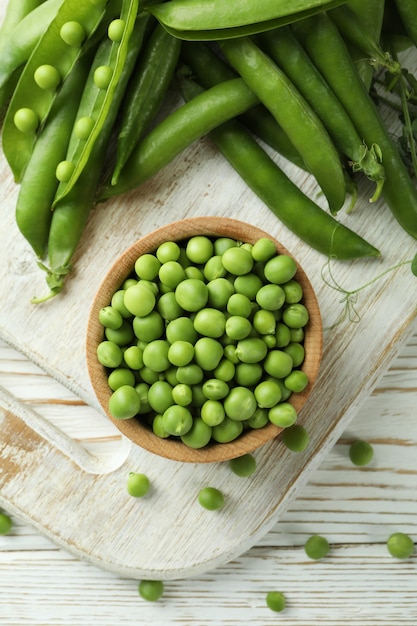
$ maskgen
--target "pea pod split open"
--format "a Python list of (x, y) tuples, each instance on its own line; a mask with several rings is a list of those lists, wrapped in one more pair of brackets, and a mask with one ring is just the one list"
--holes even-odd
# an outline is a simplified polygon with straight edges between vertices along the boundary
[[(35, 49), (27, 62), (14, 92), (4, 120), (2, 140), (4, 153), (17, 183), (20, 181), (31, 155), (39, 131), (45, 123), (59, 87), (71, 70), (81, 53), (83, 44), (94, 32), (100, 23), (105, 13), (103, 5), (88, 3), (81, 3), (76, 0), (64, 0), (57, 13), (40, 39)], [(57, 79), (57, 84), (53, 87), (46, 88), (38, 84), (34, 76), (38, 69), (45, 66), (52, 67)], [(76, 41), (67, 39), (61, 28), (74, 22), (78, 24)], [(16, 125), (16, 117), (21, 113), (25, 114), (24, 123)]]

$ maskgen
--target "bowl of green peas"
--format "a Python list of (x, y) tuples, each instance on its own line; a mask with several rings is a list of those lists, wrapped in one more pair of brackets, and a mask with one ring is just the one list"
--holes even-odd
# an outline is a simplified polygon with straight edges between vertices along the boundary
[(160, 456), (182, 462), (205, 463), (229, 460), (251, 452), (275, 438), (297, 421), (299, 412), (310, 394), (318, 375), (322, 353), (322, 322), (316, 295), (302, 267), (281, 244), (261, 229), (235, 219), (212, 217), (195, 217), (164, 225), (134, 243), (114, 263), (105, 275), (93, 300), (87, 325), (86, 358), (92, 387), (104, 412), (120, 431), (136, 445)]

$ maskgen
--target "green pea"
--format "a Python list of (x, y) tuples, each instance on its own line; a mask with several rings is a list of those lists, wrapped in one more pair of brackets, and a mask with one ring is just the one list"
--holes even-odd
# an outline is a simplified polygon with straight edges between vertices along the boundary
[(81, 46), (86, 36), (85, 31), (83, 27), (79, 22), (73, 21), (68, 21), (61, 26), (60, 32), (60, 36), (63, 41), (69, 46), (77, 48)]
[(252, 248), (252, 255), (255, 261), (266, 262), (277, 254), (275, 243), (271, 239), (264, 237), (257, 239)]
[(290, 356), (293, 362), (293, 368), (299, 367), (303, 363), (305, 356), (305, 350), (304, 346), (300, 343), (296, 343), (289, 341), (291, 342), (283, 347), (283, 351)]
[(222, 422), (212, 428), (212, 437), (216, 442), (221, 443), (228, 443), (236, 439), (240, 436), (243, 431), (243, 424), (241, 421), (233, 420), (226, 416)]
[(215, 280), (219, 278), (224, 278), (226, 274), (226, 271), (222, 263), (222, 259), (221, 255), (216, 255), (209, 258), (206, 262), (203, 269), (203, 274), (205, 278), (208, 282)]
[(99, 321), (104, 327), (108, 328), (117, 329), (121, 327), (123, 322), (123, 318), (120, 313), (112, 306), (109, 305), (102, 308), (99, 312)]
[(180, 437), (186, 434), (193, 426), (193, 416), (189, 409), (185, 407), (177, 405), (172, 405), (165, 410), (163, 414), (163, 424), (166, 431), (171, 435), (178, 436)]
[(233, 284), (236, 293), (242, 294), (246, 296), (251, 300), (254, 300), (258, 291), (262, 287), (263, 283), (260, 277), (254, 273), (250, 273), (243, 276), (237, 276), (234, 281)]
[(291, 328), (290, 331), (290, 341), (294, 343), (300, 343), (304, 340), (305, 334), (304, 328)]
[(91, 117), (83, 116), (76, 121), (74, 125), (74, 135), (80, 140), (87, 140), (91, 133), (93, 129), (94, 125), (94, 121)]
[(172, 389), (172, 394), (173, 402), (181, 406), (187, 406), (191, 404), (193, 400), (193, 392), (192, 387), (183, 383), (177, 383)]
[(269, 311), (275, 311), (281, 308), (285, 301), (285, 293), (283, 289), (279, 285), (271, 284), (266, 284), (261, 287), (258, 291), (256, 295), (256, 301), (262, 309), (265, 309)]
[(238, 315), (244, 317), (249, 317), (252, 311), (252, 305), (251, 301), (248, 296), (240, 293), (233, 293), (229, 298), (227, 304), (227, 312), (231, 315)]
[(308, 433), (304, 427), (300, 425), (294, 424), (294, 425), (284, 430), (281, 436), (282, 440), (286, 447), (292, 451), (297, 452), (301, 452), (305, 450), (309, 443), (309, 437)]
[(225, 359), (221, 359), (218, 365), (213, 371), (214, 377), (225, 382), (228, 382), (232, 380), (235, 374), (235, 365), (229, 359), (223, 358)]
[(197, 385), (202, 381), (204, 377), (204, 373), (202, 368), (196, 363), (191, 363), (184, 366), (177, 367), (177, 379), (179, 383), (183, 383), (189, 385)]
[(244, 363), (256, 363), (262, 361), (267, 356), (268, 349), (265, 343), (261, 338), (253, 337), (249, 337), (238, 341), (236, 348), (236, 354), (239, 360)]
[(26, 107), (24, 107), (17, 110), (14, 116), (14, 123), (17, 129), (23, 133), (31, 134), (36, 132), (39, 125), (39, 118), (34, 110)]
[(329, 544), (326, 538), (322, 536), (318, 535), (314, 535), (309, 537), (305, 544), (304, 548), (307, 556), (314, 560), (319, 560), (327, 556), (330, 548)]
[(168, 408), (174, 404), (172, 392), (172, 387), (167, 381), (163, 380), (158, 380), (150, 385), (148, 392), (148, 402), (151, 408), (157, 413), (163, 414)]
[(170, 435), (165, 429), (163, 423), (163, 415), (159, 414), (156, 414), (152, 422), (152, 430), (155, 435), (161, 438), (166, 438), (170, 437)]
[(140, 382), (135, 385), (135, 389), (138, 394), (140, 398), (141, 403), (140, 407), (139, 414), (144, 414), (148, 413), (151, 409), (148, 399), (148, 394), (150, 386), (144, 382)]
[(225, 278), (220, 277), (211, 280), (207, 283), (208, 295), (208, 304), (212, 307), (219, 309), (226, 309), (229, 299), (234, 293), (234, 289), (233, 285), (229, 280)]
[(124, 296), (124, 304), (128, 311), (133, 315), (139, 317), (143, 317), (149, 314), (154, 309), (156, 300), (154, 293), (147, 287), (142, 284), (137, 283), (128, 287), (125, 291)]
[(257, 384), (262, 378), (264, 373), (262, 367), (260, 363), (240, 363), (236, 365), (235, 372), (235, 382), (239, 385), (246, 387), (252, 386)]
[(182, 316), (184, 312), (183, 308), (179, 305), (174, 291), (166, 291), (168, 292), (161, 294), (157, 303), (157, 309), (163, 319), (167, 321), (171, 321), (177, 318)]
[(117, 329), (105, 328), (105, 335), (108, 340), (116, 343), (121, 346), (125, 346), (131, 343), (134, 337), (134, 333), (131, 324), (127, 320), (123, 320), (122, 325)]
[(255, 429), (263, 428), (267, 424), (269, 423), (268, 414), (267, 410), (262, 408), (258, 407), (255, 412), (253, 416), (246, 422), (249, 427)]
[(232, 389), (224, 401), (224, 407), (226, 415), (231, 419), (237, 421), (243, 421), (249, 419), (254, 414), (257, 407), (257, 403), (253, 392), (248, 388), (241, 386), (237, 386)]
[(285, 302), (288, 304), (294, 304), (300, 302), (303, 296), (303, 290), (301, 284), (293, 279), (282, 285), (285, 295)]
[(146, 495), (149, 491), (150, 487), (150, 482), (148, 476), (142, 473), (130, 472), (128, 477), (127, 484), (127, 490), (130, 495), (134, 497), (142, 497)]
[(197, 311), (194, 320), (194, 328), (198, 333), (215, 339), (220, 337), (225, 333), (226, 319), (224, 313), (217, 309), (207, 307)]
[(171, 241), (167, 241), (159, 245), (156, 251), (156, 255), (158, 259), (161, 263), (165, 263), (169, 261), (177, 261), (180, 257), (181, 252), (180, 247), (176, 242)]
[(133, 317), (132, 326), (135, 336), (140, 340), (148, 342), (161, 338), (164, 331), (164, 321), (158, 310), (153, 310), (147, 315), (139, 317)]
[(352, 463), (358, 466), (364, 466), (370, 463), (373, 458), (374, 453), (372, 445), (365, 441), (361, 440), (357, 440), (350, 445), (349, 452), (349, 456)]
[(130, 311), (126, 307), (124, 303), (124, 298), (125, 290), (121, 289), (116, 291), (113, 295), (111, 299), (111, 305), (125, 318), (129, 318), (131, 315)]
[(170, 288), (175, 288), (186, 277), (184, 268), (182, 266), (178, 261), (168, 261), (162, 264), (159, 270), (159, 279), (162, 284)]
[(297, 393), (302, 392), (307, 386), (309, 381), (306, 373), (300, 370), (293, 370), (284, 380), (285, 386), (290, 390)]
[(204, 403), (206, 402), (206, 398), (203, 393), (202, 388), (202, 382), (200, 381), (199, 383), (195, 384), (191, 387), (192, 391), (192, 406), (196, 408), (201, 408)]
[(209, 238), (205, 236), (198, 235), (190, 238), (186, 245), (186, 255), (191, 262), (197, 264), (205, 264), (213, 255), (214, 250), (213, 243)]
[(279, 385), (275, 382), (271, 380), (264, 380), (258, 384), (254, 390), (254, 394), (259, 407), (264, 408), (272, 408), (281, 401), (282, 395), (281, 389)]
[(162, 597), (164, 590), (164, 585), (162, 581), (156, 580), (143, 580), (139, 582), (138, 588), (139, 594), (144, 600), (153, 602), (158, 600)]
[(140, 370), (143, 366), (143, 350), (138, 346), (132, 345), (127, 348), (124, 352), (124, 360), (127, 366), (132, 370)]
[(234, 239), (226, 237), (217, 237), (214, 241), (214, 254), (216, 255), (220, 255), (220, 256), (228, 249), (232, 247), (236, 247), (238, 243)]
[(187, 278), (198, 280), (205, 282), (205, 277), (203, 272), (199, 267), (192, 265), (190, 266), (186, 266), (185, 269), (185, 273)]
[(395, 533), (391, 534), (387, 541), (387, 548), (390, 554), (394, 557), (400, 559), (404, 559), (408, 558), (413, 555), (415, 547), (414, 548), (414, 543), (410, 536), (404, 533), (400, 532)]
[(168, 357), (169, 346), (168, 342), (162, 339), (156, 339), (156, 340), (149, 342), (143, 350), (143, 361), (145, 366), (156, 372), (163, 372), (169, 367), (170, 363)]
[(226, 382), (213, 378), (205, 381), (202, 388), (204, 394), (206, 398), (213, 400), (218, 400), (222, 399), (228, 395), (229, 391), (229, 387)]
[(173, 343), (178, 340), (181, 340), (189, 342), (193, 344), (197, 341), (198, 335), (194, 327), (192, 320), (188, 317), (181, 316), (171, 320), (167, 325), (165, 331), (167, 340), (171, 343)]
[(276, 343), (276, 347), (283, 348), (289, 344), (291, 339), (290, 330), (284, 323), (278, 322), (276, 328), (275, 335)]
[(222, 345), (216, 339), (209, 337), (201, 337), (196, 342), (194, 346), (194, 354), (195, 362), (203, 369), (207, 371), (212, 371), (217, 367), (224, 354)]
[(254, 312), (253, 321), (252, 319), (253, 328), (259, 333), (263, 335), (274, 334), (276, 331), (277, 326), (277, 322), (276, 318), (274, 314), (271, 310), (266, 310), (262, 308)]
[(297, 418), (297, 414), (296, 410), (290, 403), (286, 402), (282, 402), (269, 409), (268, 413), (268, 417), (271, 422), (275, 425), (279, 427), (286, 428), (291, 426), (296, 423)]
[(248, 477), (252, 475), (256, 470), (256, 460), (254, 456), (250, 454), (245, 454), (229, 461), (229, 466), (232, 471), (237, 475), (241, 477)]
[(140, 278), (152, 281), (158, 277), (159, 270), (161, 266), (161, 262), (155, 255), (150, 253), (146, 253), (138, 257), (135, 263), (134, 267), (136, 275)]
[(0, 535), (4, 535), (8, 534), (11, 530), (13, 526), (12, 518), (4, 513), (0, 513)]
[(169, 346), (168, 354), (168, 358), (171, 363), (176, 366), (182, 366), (186, 365), (191, 362), (194, 356), (194, 346), (189, 342), (181, 340), (177, 340)]
[(201, 506), (208, 510), (218, 510), (224, 507), (225, 501), (223, 493), (219, 489), (208, 486), (210, 487), (205, 487), (199, 491), (198, 496), (198, 501)]
[(187, 278), (178, 285), (175, 290), (175, 297), (179, 306), (186, 311), (191, 312), (195, 312), (205, 307), (208, 299), (208, 287), (202, 280), (191, 278)]
[(266, 604), (272, 611), (276, 612), (280, 612), (284, 610), (286, 606), (286, 600), (285, 596), (282, 592), (276, 591), (269, 591), (266, 596)]
[(201, 419), (201, 418), (197, 417), (193, 419), (193, 423), (189, 431), (185, 434), (181, 436), (181, 440), (184, 444), (193, 449), (199, 449), (204, 447), (210, 442), (211, 438), (212, 431), (211, 427), (207, 424)]
[(119, 18), (120, 19), (115, 19), (111, 21), (108, 27), (108, 35), (109, 39), (115, 42), (119, 42), (122, 40), (126, 24), (124, 20)]
[(63, 160), (57, 165), (55, 174), (58, 181), (63, 182), (68, 182), (73, 174), (75, 167), (74, 163), (67, 160)]
[(226, 335), (230, 338), (234, 340), (240, 340), (246, 338), (251, 333), (252, 329), (252, 325), (250, 321), (246, 318), (241, 316), (236, 315), (232, 315), (226, 320), (225, 329)]
[(215, 427), (222, 423), (225, 418), (225, 411), (222, 403), (219, 400), (209, 399), (202, 404), (200, 411), (201, 418), (205, 424), (211, 427)]
[(278, 378), (284, 378), (289, 375), (293, 368), (293, 360), (290, 355), (283, 351), (284, 350), (275, 349), (269, 351), (264, 361), (264, 368), (267, 373), (271, 376)]
[(99, 89), (103, 90), (107, 89), (111, 81), (113, 75), (113, 71), (111, 67), (104, 65), (97, 67), (94, 73), (93, 79), (95, 86)]
[(160, 380), (160, 376), (159, 373), (149, 368), (144, 366), (139, 371), (139, 375), (141, 380), (146, 383), (150, 385), (159, 380)]
[(305, 327), (309, 320), (309, 314), (307, 309), (304, 304), (299, 303), (295, 303), (285, 307), (283, 313), (283, 321), (288, 327), (293, 328), (300, 328)]
[(116, 368), (109, 374), (108, 379), (108, 384), (110, 388), (114, 391), (120, 387), (124, 385), (128, 385), (133, 387), (135, 384), (135, 377), (133, 373), (130, 369), (126, 368)]
[(36, 83), (41, 89), (45, 90), (49, 90), (53, 91), (57, 88), (61, 81), (61, 76), (57, 68), (49, 64), (45, 64), (40, 66), (35, 70), (34, 75), (34, 79)]
[(223, 265), (227, 271), (236, 276), (241, 276), (249, 273), (252, 269), (254, 261), (250, 252), (241, 246), (237, 247), (233, 247), (226, 249), (222, 256), (222, 261)]
[(297, 266), (294, 260), (287, 255), (282, 254), (274, 257), (267, 261), (264, 268), (264, 273), (267, 280), (272, 283), (279, 284), (286, 283), (293, 278), (297, 270)]
[(137, 415), (140, 409), (140, 397), (133, 386), (123, 385), (114, 391), (110, 397), (108, 406), (110, 414), (117, 419), (129, 419)]
[(123, 360), (123, 352), (120, 346), (112, 341), (104, 340), (97, 345), (97, 357), (100, 364), (106, 367), (113, 368), (119, 367)]

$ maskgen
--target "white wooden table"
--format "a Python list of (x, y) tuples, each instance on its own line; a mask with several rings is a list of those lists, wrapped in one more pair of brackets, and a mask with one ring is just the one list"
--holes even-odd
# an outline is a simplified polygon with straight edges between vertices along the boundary
[[(417, 540), (417, 327), (370, 397), (288, 510), (258, 544), (238, 558), (205, 574), (191, 579), (166, 581), (164, 598), (157, 603), (146, 603), (137, 594), (137, 581), (119, 577), (76, 558), (59, 548), (31, 527), (15, 518), (12, 534), (0, 537), (0, 622), (2, 626), (67, 626), (152, 624), (156, 626), (231, 626), (248, 620), (256, 626), (284, 623), (288, 626), (339, 625), (362, 626), (384, 624), (392, 626), (417, 624), (417, 554), (405, 561), (394, 560), (386, 551), (385, 541), (392, 532), (403, 530)], [(110, 435), (94, 411), (14, 349), (0, 341), (0, 384), (26, 404), (38, 411), (92, 452), (105, 455), (109, 449), (104, 442)], [(349, 442), (362, 437), (374, 445), (375, 454), (370, 466), (359, 468), (352, 465), (347, 455)], [(316, 533), (326, 536), (332, 546), (329, 556), (320, 562), (308, 561), (302, 547), (308, 536)], [(265, 593), (275, 589), (284, 591), (288, 604), (284, 613), (275, 614), (265, 606)]]

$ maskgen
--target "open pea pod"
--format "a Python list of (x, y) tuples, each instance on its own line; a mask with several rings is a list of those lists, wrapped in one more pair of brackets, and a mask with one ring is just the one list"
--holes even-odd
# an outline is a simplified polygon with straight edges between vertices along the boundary
[[(94, 76), (95, 87), (88, 115), (83, 118), (86, 123), (82, 125), (86, 132), (78, 133), (79, 126), (75, 125), (66, 158), (63, 164), (61, 181), (58, 187), (53, 206), (61, 200), (71, 190), (88, 162), (94, 146), (106, 121), (113, 102), (113, 98), (124, 69), (129, 49), (130, 40), (138, 17), (139, 0), (123, 0), (120, 17), (120, 21), (113, 36), (112, 43), (106, 63), (96, 69)], [(108, 34), (111, 38), (111, 30)]]
[(100, 24), (106, 13), (106, 0), (91, 2), (79, 2), (79, 0), (64, 0), (53, 20), (49, 23), (27, 62), (11, 99), (4, 122), (2, 136), (3, 150), (16, 182), (20, 182), (33, 150), (37, 137), (47, 120), (48, 114), (60, 88), (79, 57), (88, 41)]
[(219, 40), (251, 35), (282, 26), (343, 4), (346, 0), (287, 0), (271, 0), (260, 2), (253, 0), (241, 0), (237, 2), (225, 2), (221, 0), (171, 0), (171, 1), (148, 6), (147, 10), (155, 16), (171, 35), (186, 40)]

